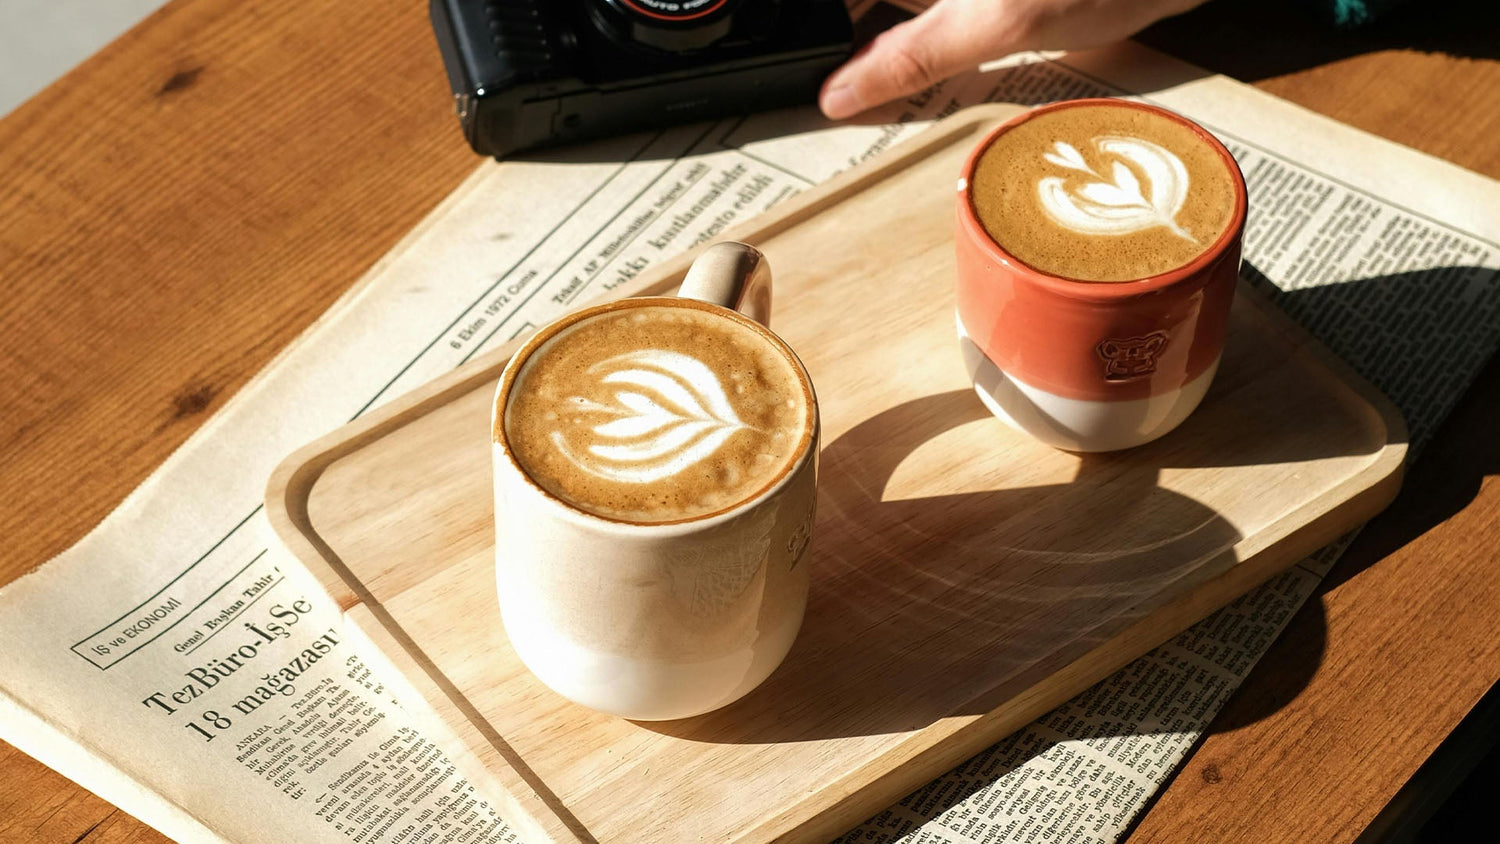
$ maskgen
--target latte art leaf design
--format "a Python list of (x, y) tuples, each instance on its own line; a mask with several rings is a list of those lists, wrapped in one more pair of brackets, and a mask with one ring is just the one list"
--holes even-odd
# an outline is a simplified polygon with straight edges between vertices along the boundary
[(1108, 178), (1097, 171), (1073, 145), (1059, 140), (1042, 156), (1047, 162), (1093, 177), (1078, 185), (1080, 177), (1051, 176), (1039, 180), (1038, 193), (1043, 209), (1058, 224), (1086, 235), (1124, 235), (1160, 226), (1187, 240), (1197, 242), (1195, 238), (1175, 222), (1190, 188), (1190, 178), (1184, 163), (1169, 150), (1144, 139), (1110, 135), (1092, 139), (1092, 143), (1101, 155), (1112, 157)]
[(613, 387), (612, 402), (601, 402), (577, 396), (572, 399), (579, 410), (603, 418), (591, 428), (597, 440), (586, 448), (587, 456), (578, 454), (561, 431), (552, 433), (552, 440), (559, 452), (584, 471), (615, 482), (646, 484), (669, 478), (715, 454), (735, 432), (749, 428), (737, 415), (718, 376), (701, 361), (679, 352), (639, 350), (612, 357), (590, 367), (588, 372), (600, 374), (601, 395)]

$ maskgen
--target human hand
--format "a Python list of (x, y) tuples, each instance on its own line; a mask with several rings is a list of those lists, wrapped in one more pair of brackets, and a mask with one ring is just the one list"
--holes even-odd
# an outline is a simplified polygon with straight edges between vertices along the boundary
[(1193, 8), (1205, 0), (940, 0), (921, 14), (881, 34), (825, 80), (818, 100), (822, 110), (830, 119), (843, 119), (880, 104), (916, 93), (948, 77), (1012, 53), (1029, 50), (1071, 50), (1098, 46), (1123, 39), (1157, 20)]

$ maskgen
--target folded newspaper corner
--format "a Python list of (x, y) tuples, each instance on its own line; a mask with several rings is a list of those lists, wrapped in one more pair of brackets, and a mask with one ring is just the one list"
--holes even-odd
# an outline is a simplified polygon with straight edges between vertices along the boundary
[[(949, 81), (894, 107), (887, 125), (827, 127), (810, 110), (769, 114), (603, 142), (588, 163), (559, 167), (540, 161), (484, 165), (291, 349), (256, 378), (90, 535), (46, 566), (0, 590), (0, 736), (174, 838), (186, 841), (526, 841), (526, 820), (508, 816), (505, 800), (431, 716), (420, 695), (269, 532), (259, 501), (274, 465), (298, 446), (672, 256), (916, 133), (927, 121), (983, 101), (1042, 102), (1088, 95), (1141, 96), (1195, 118), (1225, 139), (1246, 173), (1253, 208), (1245, 239), (1246, 275), (1401, 406), (1419, 448), (1500, 342), (1500, 194), (1494, 181), (1329, 121), (1236, 83), (1129, 44), (1068, 57), (1029, 55)], [(1112, 842), (1125, 830), (1336, 558), (1334, 547), (1292, 569), (850, 832), (846, 840), (976, 842), (1029, 839)], [(1340, 310), (1340, 296), (1299, 296), (1312, 288), (1359, 293), (1361, 308)], [(1451, 325), (1440, 344), (1411, 326)]]

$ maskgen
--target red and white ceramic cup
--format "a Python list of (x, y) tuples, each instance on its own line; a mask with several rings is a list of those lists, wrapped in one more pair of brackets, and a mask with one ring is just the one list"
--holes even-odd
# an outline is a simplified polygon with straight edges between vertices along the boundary
[[(1020, 115), (995, 129), (970, 154), (961, 173), (957, 206), (957, 321), (965, 362), (979, 397), (1000, 419), (1059, 449), (1088, 452), (1118, 450), (1150, 442), (1177, 427), (1200, 403), (1216, 371), (1222, 353), (1238, 272), (1247, 204), (1244, 180), (1230, 152), (1207, 131), (1172, 112), (1128, 100), (1075, 100), (1041, 107)], [(1229, 225), (1218, 239), (1193, 261), (1169, 272), (1125, 282), (1086, 282), (1053, 275), (1028, 266), (997, 245), (979, 221), (969, 190), (979, 158), (996, 138), (1025, 121), (1051, 111), (1099, 103), (1151, 110), (1187, 125), (1219, 153), (1232, 177), (1235, 205)]]

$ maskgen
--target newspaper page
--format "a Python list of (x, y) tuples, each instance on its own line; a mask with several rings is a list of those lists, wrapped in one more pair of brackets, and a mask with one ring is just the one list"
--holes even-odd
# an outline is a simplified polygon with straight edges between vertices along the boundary
[[(952, 80), (895, 105), (878, 125), (830, 127), (810, 109), (758, 115), (616, 139), (503, 164), (486, 163), (311, 330), (231, 401), (89, 536), (50, 563), (0, 591), (0, 735), (179, 841), (510, 841), (522, 838), (457, 770), (435, 737), (419, 731), (427, 705), (373, 646), (361, 638), (305, 569), (273, 540), (259, 504), (267, 476), (296, 447), (700, 243), (732, 233), (735, 224), (903, 141), (934, 119), (989, 99), (1034, 104), (1084, 95), (1138, 96), (1195, 117), (1226, 140), (1250, 183), (1252, 213), (1246, 236), (1246, 274), (1400, 404), (1420, 445), (1500, 342), (1500, 192), (1491, 180), (1352, 130), (1230, 81), (1204, 74), (1134, 45), (1068, 56), (1028, 55)], [(1336, 553), (1308, 560), (847, 834), (845, 841), (1111, 841), (1120, 835), (1311, 590)]]

